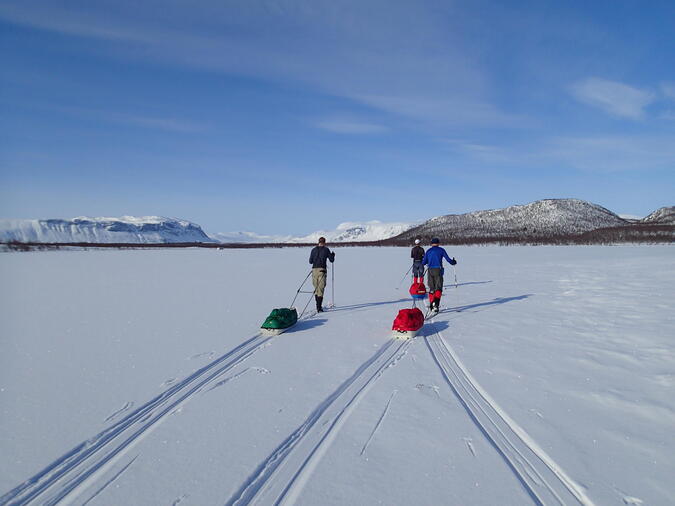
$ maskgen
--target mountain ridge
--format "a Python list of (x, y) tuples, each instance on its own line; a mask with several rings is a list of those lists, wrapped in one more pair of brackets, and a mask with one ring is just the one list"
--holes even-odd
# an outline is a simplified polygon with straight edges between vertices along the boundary
[(500, 209), (484, 210), (461, 214), (451, 214), (433, 218), (393, 238), (402, 240), (418, 238), (428, 240), (435, 236), (444, 241), (455, 239), (465, 240), (475, 238), (488, 239), (513, 238), (529, 238), (533, 239), (580, 234), (598, 229), (624, 226), (631, 223), (604, 207), (578, 199), (543, 199), (528, 204), (511, 206)]
[(561, 243), (570, 238), (582, 238), (585, 243), (602, 242), (639, 242), (643, 239), (647, 241), (670, 242), (675, 241), (675, 206), (660, 208), (641, 219), (626, 219), (599, 205), (578, 199), (543, 199), (527, 204), (515, 205), (500, 209), (481, 210), (462, 214), (450, 214), (415, 223), (404, 222), (384, 223), (377, 221), (341, 223), (335, 230), (314, 232), (305, 236), (280, 236), (262, 235), (251, 232), (207, 235), (198, 224), (185, 220), (156, 216), (109, 218), (78, 217), (73, 219), (19, 220), (0, 219), (0, 243), (57, 244), (182, 244), (239, 244), (249, 246), (315, 243), (321, 235), (334, 244), (394, 245), (409, 244), (417, 237), (427, 244), (434, 236), (446, 243), (480, 244), (489, 243)]

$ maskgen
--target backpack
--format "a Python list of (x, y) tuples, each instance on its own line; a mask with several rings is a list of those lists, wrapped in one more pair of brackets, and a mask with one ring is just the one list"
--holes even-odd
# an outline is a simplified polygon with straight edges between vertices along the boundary
[(410, 309), (403, 309), (398, 312), (398, 314), (393, 323), (392, 330), (407, 331), (415, 331), (420, 329), (424, 323), (424, 316), (420, 309), (416, 308)]

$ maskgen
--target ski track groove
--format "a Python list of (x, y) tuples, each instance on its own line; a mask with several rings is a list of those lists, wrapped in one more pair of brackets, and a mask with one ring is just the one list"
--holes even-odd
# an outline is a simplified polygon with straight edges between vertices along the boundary
[[(182, 380), (173, 384), (166, 390), (93, 437), (76, 446), (39, 472), (0, 497), (0, 505), (6, 506), (24, 505), (39, 500), (40, 504), (50, 505), (71, 500), (100, 477), (125, 453), (136, 443), (151, 432), (163, 419), (172, 414), (210, 383), (247, 359), (253, 354), (269, 344), (276, 336), (264, 336), (258, 333), (191, 374)], [(311, 319), (315, 313), (310, 313), (301, 320)], [(119, 414), (121, 410), (111, 416)]]
[(259, 465), (252, 474), (227, 502), (226, 506), (239, 506), (251, 504), (293, 505), (297, 499), (306, 483), (351, 413), (376, 380), (389, 368), (396, 365), (405, 355), (413, 340), (397, 341), (392, 339), (388, 341), (331, 394), (319, 404), (304, 422), (292, 433), (266, 458)]
[(119, 478), (135, 461), (138, 457), (138, 455), (125, 465), (116, 473), (100, 487), (97, 490), (90, 498), (83, 502), (81, 506), (85, 506), (89, 503), (111, 484)]
[(509, 417), (477, 382), (438, 331), (424, 338), (426, 345), (446, 382), (477, 427), (505, 461), (536, 504), (544, 505), (549, 504), (580, 504), (584, 506), (593, 506), (593, 502), (579, 485), (573, 481), (515, 421)]
[(378, 430), (380, 426), (386, 417), (392, 401), (398, 390), (394, 390), (391, 395), (385, 407), (374, 428), (366, 442), (363, 447), (360, 453), (361, 457), (364, 454), (371, 441)]

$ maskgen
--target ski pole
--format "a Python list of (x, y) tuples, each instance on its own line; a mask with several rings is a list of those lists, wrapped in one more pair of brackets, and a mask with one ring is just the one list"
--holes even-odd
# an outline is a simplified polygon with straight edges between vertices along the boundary
[(408, 269), (399, 283), (396, 289), (398, 290), (400, 287), (403, 281), (404, 281), (408, 274), (411, 270), (413, 266), (411, 265), (409, 269)]
[(298, 296), (307, 280), (312, 273), (312, 270), (310, 270), (308, 274), (304, 279), (302, 283), (296, 292), (295, 296), (290, 306), (290, 307), (294, 307), (294, 304)]
[(454, 280), (455, 288), (458, 288), (457, 275), (455, 265), (453, 265)]
[(332, 299), (330, 307), (333, 308), (335, 307), (334, 298), (334, 286), (335, 288), (334, 280), (334, 276), (335, 266), (334, 261), (331, 265), (331, 283)]

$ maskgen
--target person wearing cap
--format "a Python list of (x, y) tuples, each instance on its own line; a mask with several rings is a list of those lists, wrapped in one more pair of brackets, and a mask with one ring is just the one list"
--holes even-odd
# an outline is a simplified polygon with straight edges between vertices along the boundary
[(326, 241), (325, 237), (320, 237), (317, 245), (311, 251), (309, 261), (312, 266), (312, 279), (316, 303), (317, 312), (323, 312), (322, 304), (324, 292), (326, 286), (327, 274), (327, 259), (333, 264), (335, 257), (335, 253), (330, 251), (328, 247), (325, 245)]
[(443, 275), (444, 271), (442, 262), (444, 258), (452, 265), (456, 265), (456, 260), (449, 257), (445, 249), (439, 247), (440, 241), (438, 238), (433, 238), (431, 242), (432, 247), (427, 250), (421, 263), (428, 266), (427, 271), (427, 277), (429, 293), (430, 308), (433, 312), (438, 313), (443, 286)]
[(424, 248), (420, 246), (420, 239), (415, 239), (414, 243), (415, 245), (411, 251), (411, 257), (413, 260), (412, 272), (414, 278), (413, 283), (423, 282), (424, 271), (424, 267), (422, 263), (424, 256), (425, 252)]

